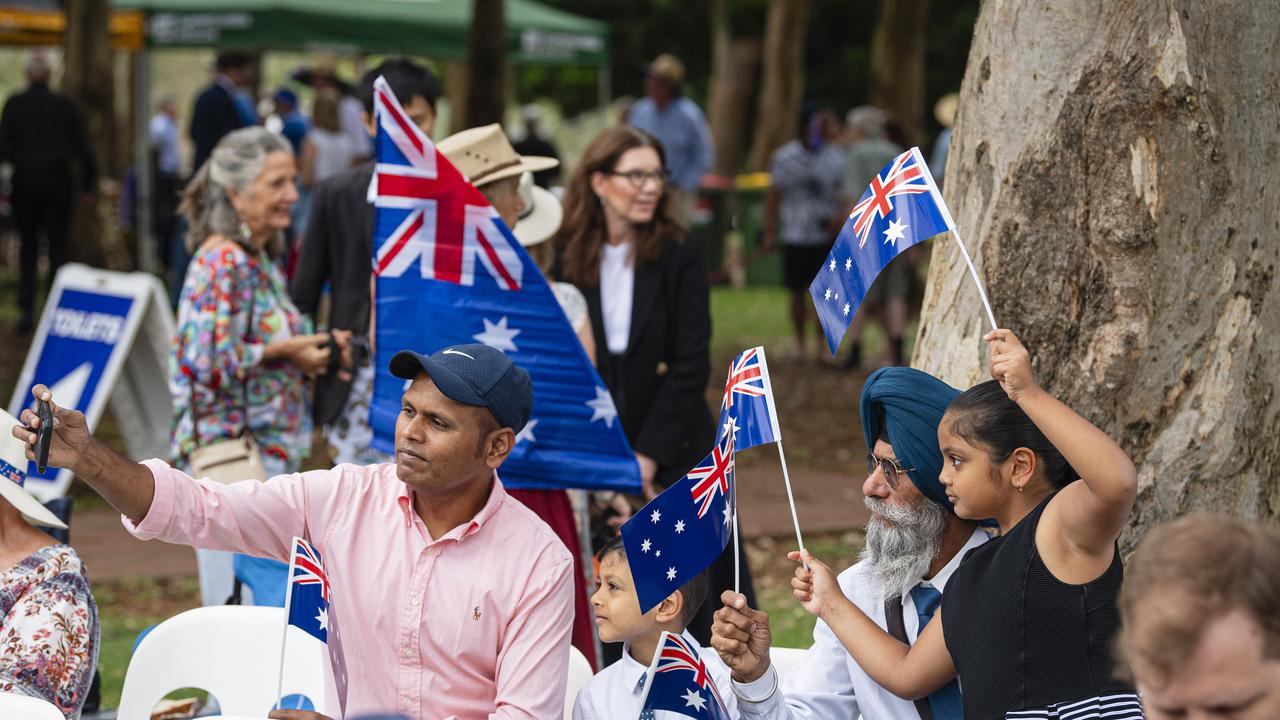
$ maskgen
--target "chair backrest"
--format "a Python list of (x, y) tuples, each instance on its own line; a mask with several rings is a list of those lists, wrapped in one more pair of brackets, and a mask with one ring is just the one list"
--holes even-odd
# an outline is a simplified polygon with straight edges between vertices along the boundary
[(564, 708), (564, 720), (572, 720), (573, 707), (579, 692), (593, 676), (593, 669), (590, 663), (582, 653), (575, 647), (571, 646), (568, 668), (568, 681), (566, 687), (566, 692)]
[(784, 678), (802, 662), (808, 649), (780, 647), (772, 647), (769, 652), (772, 664), (779, 676), (780, 680)]
[(67, 720), (62, 712), (54, 705), (42, 699), (0, 692), (0, 718), (7, 720)]
[[(281, 666), (281, 647), (285, 621), (283, 608), (255, 606), (208, 606), (185, 611), (158, 624), (138, 645), (127, 669), (117, 716), (118, 720), (149, 720), (154, 705), (170, 692), (182, 688), (200, 688), (215, 696), (224, 715), (265, 716), (277, 701), (277, 681)], [(335, 717), (341, 713), (339, 707), (330, 707), (333, 696), (325, 678), (330, 659), (318, 641), (313, 644), (290, 641), (281, 695), (302, 694), (313, 700), (317, 712)]]

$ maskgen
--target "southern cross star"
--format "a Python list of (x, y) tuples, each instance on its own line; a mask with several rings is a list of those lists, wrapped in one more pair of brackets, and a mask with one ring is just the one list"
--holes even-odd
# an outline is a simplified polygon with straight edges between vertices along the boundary
[(655, 509), (651, 515), (651, 522), (656, 524), (660, 520), (661, 516), (660, 510)]
[(682, 533), (685, 528), (685, 524), (683, 520), (678, 520), (674, 527), (674, 531), (678, 534)]
[(651, 547), (651, 543), (650, 539), (645, 539), (641, 545), (642, 552), (647, 554)]
[(610, 394), (606, 389), (600, 386), (595, 386), (596, 396), (594, 399), (586, 401), (586, 404), (593, 412), (590, 422), (601, 420), (606, 422), (607, 427), (611, 428), (613, 423), (617, 416), (617, 411)]
[(670, 581), (675, 579), (676, 575), (676, 571), (673, 566), (668, 569), (666, 577)]

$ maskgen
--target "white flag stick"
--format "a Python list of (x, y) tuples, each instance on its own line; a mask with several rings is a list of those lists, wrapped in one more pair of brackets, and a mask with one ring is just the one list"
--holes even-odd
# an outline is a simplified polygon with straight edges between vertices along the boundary
[(957, 244), (968, 267), (970, 273), (973, 279), (987, 314), (993, 330), (998, 329), (999, 325), (997, 324), (990, 304), (983, 285), (977, 273), (976, 268), (960, 236), (957, 228), (953, 227), (950, 231)]
[[(798, 545), (799, 549), (803, 552), (805, 550), (802, 538), (792, 489), (789, 477), (789, 472), (781, 439), (779, 435), (776, 443), (779, 454), (786, 489)], [(808, 569), (807, 562), (803, 562), (805, 569)]]
[[(799, 549), (803, 551), (804, 547), (791, 485), (789, 478), (789, 473), (781, 438), (780, 424), (778, 420), (764, 348), (759, 346), (761, 374), (764, 381), (766, 394), (769, 399), (770, 420), (776, 444), (778, 450), (791, 513)], [(803, 566), (808, 569), (807, 562)], [(735, 508), (735, 523), (736, 521), (736, 506)]]
[(288, 587), (286, 593), (284, 613), (284, 626), (282, 632), (282, 637), (278, 678), (277, 691), (271, 703), (271, 708), (276, 708), (282, 699), (283, 687), (283, 679), (289, 622), (289, 615), (292, 597), (292, 582), (295, 566), (297, 542), (299, 538), (295, 536), (290, 544), (290, 559), (286, 577), (288, 578)]
[(733, 526), (732, 530), (733, 534), (734, 570), (734, 592), (740, 594), (740, 560), (739, 537), (739, 529), (736, 496), (735, 492), (734, 506), (733, 511)]

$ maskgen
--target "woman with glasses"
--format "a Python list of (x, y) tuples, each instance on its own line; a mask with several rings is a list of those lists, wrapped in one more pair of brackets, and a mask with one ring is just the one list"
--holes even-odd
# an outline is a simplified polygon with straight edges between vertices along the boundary
[[(589, 144), (566, 188), (563, 223), (554, 239), (557, 256), (552, 275), (578, 287), (586, 298), (596, 344), (598, 369), (616, 405), (617, 415), (640, 463), (646, 500), (681, 477), (710, 451), (716, 436), (704, 393), (710, 376), (709, 345), (711, 330), (707, 273), (702, 246), (672, 217), (663, 147), (655, 138), (640, 130), (621, 125), (604, 131)], [(691, 628), (703, 643), (709, 637), (710, 611), (701, 624), (696, 619)], [(719, 562), (728, 568), (728, 587), (732, 587), (732, 558), (728, 555)], [(713, 598), (723, 589), (712, 566)]]

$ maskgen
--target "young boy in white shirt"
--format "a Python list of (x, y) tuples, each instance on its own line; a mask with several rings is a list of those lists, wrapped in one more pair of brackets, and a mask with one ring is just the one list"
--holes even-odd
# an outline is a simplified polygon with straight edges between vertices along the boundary
[(695, 646), (731, 717), (738, 718), (736, 699), (730, 691), (730, 672), (713, 649), (702, 648), (685, 628), (706, 598), (708, 585), (705, 573), (697, 575), (646, 613), (640, 613), (638, 599), (622, 539), (616, 538), (600, 550), (598, 587), (591, 599), (601, 642), (625, 642), (621, 659), (598, 673), (580, 691), (576, 699), (573, 714), (574, 720), (607, 720), (638, 717), (644, 704), (642, 694), (647, 673), (663, 631), (681, 634), (691, 645)]

